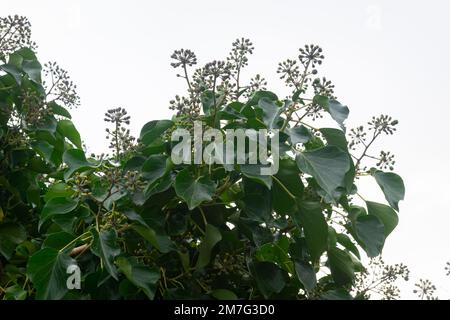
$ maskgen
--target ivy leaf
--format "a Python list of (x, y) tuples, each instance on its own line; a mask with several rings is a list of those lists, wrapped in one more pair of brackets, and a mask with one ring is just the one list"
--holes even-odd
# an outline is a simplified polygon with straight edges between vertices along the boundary
[(344, 151), (348, 152), (348, 144), (347, 140), (343, 131), (338, 129), (332, 128), (321, 128), (320, 131), (327, 141), (328, 146), (335, 146), (343, 150)]
[(212, 200), (212, 195), (214, 194), (216, 187), (215, 183), (206, 176), (202, 176), (194, 179), (188, 169), (184, 169), (177, 174), (174, 187), (177, 194), (180, 198), (181, 197), (187, 204), (190, 211), (199, 205), (204, 201), (208, 201)]
[(260, 99), (258, 103), (258, 107), (263, 111), (263, 121), (267, 128), (270, 129), (274, 128), (278, 119), (284, 108), (280, 108), (275, 102), (265, 97), (264, 97)]
[(287, 131), (291, 145), (295, 147), (297, 143), (299, 143), (303, 144), (308, 142), (311, 138), (311, 133), (309, 129), (302, 125), (292, 128), (288, 128)]
[(244, 195), (242, 199), (244, 206), (244, 210), (246, 214), (250, 219), (261, 222), (267, 222), (271, 218), (272, 210), (272, 199), (270, 191), (264, 186), (252, 180), (253, 179), (244, 178), (243, 181), (244, 191)]
[(158, 269), (154, 267), (150, 267), (140, 263), (133, 257), (128, 258), (120, 257), (115, 261), (119, 269), (126, 277), (130, 282), (143, 291), (150, 300), (153, 300), (156, 292), (158, 282), (160, 278), (160, 274)]
[(309, 174), (314, 177), (321, 188), (333, 199), (335, 195), (335, 191), (338, 187), (343, 186), (345, 177), (350, 168), (350, 159), (348, 154), (335, 146), (325, 146), (325, 147), (311, 151), (299, 152), (296, 157), (296, 161), (299, 168), (302, 172)]
[(13, 286), (6, 288), (4, 298), (7, 300), (25, 300), (27, 296), (27, 291), (24, 290), (21, 286), (17, 285), (13, 285)]
[(71, 197), (74, 193), (74, 192), (67, 184), (63, 183), (56, 183), (52, 185), (51, 185), (45, 194), (44, 199), (47, 202), (53, 198), (62, 197)]
[(270, 262), (251, 262), (249, 265), (249, 269), (257, 285), (259, 290), (267, 300), (273, 293), (280, 293), (286, 285), (287, 273), (283, 270), (278, 267), (274, 264)]
[[(75, 236), (69, 233), (62, 231), (60, 232), (50, 233), (44, 241), (42, 247), (45, 248), (52, 248), (57, 250), (61, 250), (63, 248), (75, 239)], [(75, 246), (75, 242), (73, 245)], [(68, 248), (67, 250), (71, 249)]]
[(352, 259), (348, 253), (340, 249), (336, 248), (331, 248), (333, 249), (328, 250), (328, 260), (332, 276), (337, 285), (346, 285), (352, 282), (354, 277), (354, 272), (355, 272)]
[(53, 114), (59, 115), (67, 118), (70, 119), (72, 118), (70, 113), (65, 108), (58, 104), (54, 101), (52, 101), (48, 103), (48, 107), (52, 110)]
[(343, 105), (337, 101), (335, 100), (330, 100), (329, 103), (329, 107), (328, 111), (333, 119), (344, 129), (344, 121), (348, 118), (349, 112), (349, 111), (348, 107)]
[(168, 129), (173, 126), (173, 122), (169, 120), (155, 120), (149, 122), (145, 124), (141, 130), (140, 135), (140, 140), (144, 145), (148, 145), (152, 143), (155, 139), (159, 137)]
[(202, 268), (208, 265), (210, 261), (211, 256), (211, 252), (214, 247), (222, 238), (222, 236), (219, 230), (211, 224), (207, 224), (206, 226), (204, 238), (199, 247), (199, 256), (197, 261), (196, 268)]
[(325, 96), (317, 95), (313, 97), (313, 102), (324, 108), (331, 116), (340, 126), (343, 129), (345, 129), (344, 122), (347, 118), (349, 114), (349, 110), (348, 107), (343, 105), (336, 100), (331, 100), (327, 97)]
[(169, 237), (165, 235), (159, 235), (151, 228), (145, 224), (145, 225), (140, 224), (140, 225), (136, 224), (132, 224), (132, 228), (158, 250), (163, 253), (167, 253), (173, 249), (173, 246)]
[(94, 164), (88, 162), (83, 151), (79, 149), (70, 149), (65, 151), (63, 155), (63, 160), (68, 166), (68, 168), (64, 174), (64, 179), (67, 180), (71, 177), (73, 173), (88, 170), (88, 169), (98, 167)]
[(398, 223), (398, 216), (396, 212), (390, 207), (386, 205), (374, 202), (366, 201), (367, 209), (369, 215), (374, 215), (383, 223), (386, 237), (394, 230)]
[(295, 269), (297, 276), (299, 280), (307, 291), (312, 291), (315, 287), (317, 282), (316, 275), (316, 274), (311, 264), (307, 262), (303, 261), (295, 261), (294, 266), (295, 264)]
[(147, 159), (142, 166), (142, 176), (148, 180), (148, 184), (150, 185), (158, 179), (162, 177), (167, 172), (168, 166), (168, 157), (164, 155), (150, 155)]
[(58, 122), (57, 129), (61, 134), (72, 142), (78, 149), (82, 149), (80, 134), (79, 133), (75, 127), (71, 120), (61, 120), (59, 121)]
[(36, 83), (41, 83), (41, 73), (42, 67), (40, 63), (35, 59), (33, 60), (24, 60), (22, 64), (22, 68), (25, 73), (27, 74), (30, 79)]
[(396, 210), (399, 211), (398, 205), (399, 201), (404, 199), (405, 193), (405, 187), (403, 181), (401, 177), (394, 173), (389, 172), (385, 172), (372, 168), (370, 172), (377, 182), (384, 194), (386, 199), (390, 205), (392, 207)]
[(210, 90), (207, 90), (201, 94), (201, 97), (202, 109), (205, 115), (211, 115), (211, 112), (214, 107), (215, 100), (214, 93), (214, 92)]
[(114, 279), (118, 280), (117, 269), (114, 264), (114, 259), (119, 255), (121, 251), (117, 243), (117, 236), (116, 231), (111, 229), (98, 232), (94, 229), (92, 231), (93, 238), (92, 247), (91, 245), (92, 252), (102, 260), (103, 265), (108, 272)]
[(284, 214), (291, 213), (296, 210), (296, 204), (295, 197), (301, 197), (304, 187), (300, 177), (300, 172), (295, 161), (289, 158), (279, 160), (279, 169), (276, 175), (273, 177), (272, 198), (274, 208), (277, 213)]
[(241, 164), (240, 167), (241, 172), (247, 177), (261, 184), (265, 185), (268, 189), (272, 189), (272, 176), (268, 175), (261, 175), (261, 171), (264, 166), (259, 164)]
[(78, 204), (77, 200), (66, 197), (57, 197), (49, 200), (44, 206), (41, 213), (40, 217), (39, 228), (50, 218), (56, 215), (64, 215), (69, 213), (73, 211), (77, 208)]
[(360, 258), (360, 254), (357, 247), (356, 246), (352, 241), (346, 234), (338, 233), (336, 236), (338, 242), (346, 249), (353, 253), (356, 257)]
[[(0, 225), (0, 252), (5, 258), (9, 260), (12, 256), (18, 244), (19, 244), (26, 240), (27, 236), (26, 231), (22, 225), (13, 223), (4, 223)], [(0, 212), (2, 212), (1, 207)]]
[(384, 244), (385, 240), (384, 225), (376, 216), (372, 215), (362, 215), (357, 218), (355, 224), (355, 231), (360, 241), (361, 241), (368, 256), (372, 258), (378, 256), (382, 251)]
[(299, 228), (303, 227), (305, 235), (307, 247), (313, 261), (318, 261), (323, 252), (326, 250), (328, 242), (328, 225), (325, 220), (320, 204), (321, 203), (310, 202), (301, 202), (298, 206), (298, 211), (293, 214), (292, 217)]
[(69, 256), (64, 254), (53, 248), (45, 248), (40, 250), (31, 256), (28, 262), (27, 269), (27, 273), (34, 286), (36, 289), (36, 299), (43, 300), (55, 300), (63, 298), (67, 291), (67, 277), (68, 279), (67, 268), (71, 265), (77, 265), (76, 261)]
[(248, 107), (254, 106), (258, 104), (261, 98), (265, 98), (272, 101), (277, 101), (278, 99), (277, 95), (269, 91), (260, 90), (260, 91), (255, 92), (246, 104), (246, 106), (250, 106)]

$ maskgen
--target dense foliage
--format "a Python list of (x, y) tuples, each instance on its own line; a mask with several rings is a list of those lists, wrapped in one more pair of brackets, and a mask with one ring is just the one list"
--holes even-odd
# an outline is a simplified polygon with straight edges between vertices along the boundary
[[(131, 119), (123, 108), (109, 109), (105, 116), (111, 155), (87, 155), (83, 148), (81, 137), (71, 119), (69, 109), (79, 104), (76, 88), (65, 71), (54, 63), (40, 64), (27, 32), (14, 36), (10, 32), (29, 28), (25, 18), (14, 16), (0, 21), (0, 215), (0, 295), (7, 299), (142, 299), (170, 299), (183, 298), (206, 299), (262, 299), (266, 298), (311, 299), (367, 298), (367, 289), (356, 279), (366, 271), (360, 260), (362, 251), (369, 257), (379, 257), (386, 239), (398, 223), (399, 201), (404, 198), (404, 186), (401, 178), (393, 172), (393, 155), (383, 151), (377, 157), (368, 153), (376, 138), (394, 133), (397, 121), (387, 116), (374, 117), (368, 124), (368, 130), (361, 126), (346, 133), (345, 121), (350, 110), (336, 99), (332, 83), (324, 78), (317, 78), (317, 68), (323, 61), (322, 49), (311, 44), (301, 49), (298, 58), (280, 63), (278, 71), (292, 92), (288, 98), (282, 98), (265, 89), (266, 81), (258, 74), (244, 87), (241, 74), (254, 48), (248, 39), (237, 39), (227, 60), (209, 63), (190, 74), (189, 69), (198, 62), (191, 50), (174, 51), (172, 67), (179, 69), (188, 86), (188, 94), (183, 97), (177, 96), (169, 106), (178, 113), (170, 120), (153, 120), (144, 125), (137, 140), (132, 137), (128, 128)], [(177, 127), (193, 131), (193, 120), (201, 120), (205, 126), (224, 130), (232, 128), (280, 130), (280, 169), (274, 176), (258, 175), (260, 165), (174, 164), (171, 160), (171, 151), (177, 143), (171, 140), (171, 134)], [(357, 181), (368, 178), (379, 184), (389, 205), (366, 200), (358, 194)], [(81, 289), (68, 290), (68, 278), (76, 274), (74, 265), (80, 269)], [(336, 128), (314, 126), (322, 116), (336, 120)]]

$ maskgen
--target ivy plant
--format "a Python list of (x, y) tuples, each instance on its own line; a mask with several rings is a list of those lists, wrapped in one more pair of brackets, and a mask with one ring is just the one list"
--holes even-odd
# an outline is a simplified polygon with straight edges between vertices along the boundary
[[(324, 58), (321, 47), (308, 45), (300, 49), (296, 59), (289, 59), (279, 64), (278, 72), (290, 91), (286, 98), (267, 90), (267, 81), (258, 74), (244, 85), (243, 72), (255, 47), (248, 39), (236, 39), (226, 60), (215, 60), (193, 71), (198, 59), (192, 50), (178, 49), (172, 55), (172, 65), (187, 84), (187, 94), (175, 97), (169, 104), (175, 114), (171, 119), (152, 120), (143, 126), (137, 139), (129, 133), (130, 117), (124, 108), (112, 108), (105, 113), (106, 131), (111, 150), (110, 154), (87, 154), (75, 125), (71, 119), (71, 110), (80, 104), (76, 88), (66, 71), (53, 62), (40, 64), (30, 39), (29, 22), (25, 17), (0, 18), (0, 297), (8, 299), (348, 299), (361, 297), (354, 290), (358, 275), (366, 271), (360, 256), (376, 257), (380, 255), (387, 239), (398, 223), (399, 201), (404, 199), (405, 189), (401, 177), (392, 172), (394, 161), (391, 153), (382, 151), (378, 157), (371, 153), (373, 142), (381, 136), (394, 133), (398, 122), (385, 115), (373, 118), (367, 125), (348, 130), (345, 123), (350, 109), (336, 97), (332, 82), (317, 75)], [(194, 121), (201, 121), (205, 129), (262, 129), (279, 131), (279, 170), (272, 175), (259, 175), (258, 164), (175, 164), (171, 156), (176, 144), (171, 138), (174, 131), (181, 128), (191, 133), (194, 129)], [(387, 198), (385, 204), (369, 201), (359, 194), (357, 184), (360, 179), (372, 179)], [(320, 127), (321, 118), (329, 118), (337, 124), (332, 127)]]

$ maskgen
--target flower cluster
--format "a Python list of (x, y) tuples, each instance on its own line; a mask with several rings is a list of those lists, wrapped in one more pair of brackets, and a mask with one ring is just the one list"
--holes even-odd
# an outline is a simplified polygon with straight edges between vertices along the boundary
[(47, 84), (47, 80), (43, 83), (45, 87), (48, 87), (48, 91), (46, 93), (48, 99), (54, 101), (60, 102), (69, 107), (77, 107), (80, 103), (80, 99), (77, 93), (77, 86), (73, 82), (68, 74), (68, 72), (60, 67), (56, 62), (49, 62), (45, 64), (43, 70), (45, 77), (49, 79), (50, 83)]
[(130, 130), (124, 127), (124, 125), (130, 125), (130, 117), (125, 109), (118, 107), (120, 108), (109, 109), (105, 114), (104, 122), (113, 123), (113, 129), (107, 128), (105, 130), (107, 134), (106, 139), (110, 140), (110, 144), (109, 148), (114, 151), (114, 156), (116, 160), (120, 160), (122, 154), (127, 152), (131, 150), (134, 146), (135, 138), (130, 134)]
[(31, 40), (31, 25), (28, 19), (24, 16), (14, 15), (15, 16), (0, 17), (0, 59), (4, 60), (6, 56), (23, 47), (28, 47), (34, 49), (36, 48), (36, 44)]
[(324, 56), (322, 53), (322, 48), (316, 45), (311, 44), (309, 45), (305, 45), (305, 47), (299, 49), (300, 53), (298, 57), (301, 63), (305, 66), (309, 65), (310, 64), (314, 69), (317, 64), (321, 65), (324, 58)]
[(369, 130), (373, 130), (374, 131), (376, 135), (382, 133), (384, 133), (388, 135), (392, 135), (396, 130), (395, 126), (398, 124), (398, 120), (393, 120), (391, 116), (385, 115), (381, 115), (378, 117), (372, 117), (372, 121), (368, 122), (369, 126)]
[(188, 49), (181, 49), (179, 50), (175, 50), (171, 56), (171, 58), (175, 60), (175, 62), (172, 62), (171, 65), (172, 67), (177, 68), (181, 65), (184, 69), (187, 66), (192, 66), (196, 64), (197, 60), (196, 56), (194, 52)]
[(433, 296), (436, 289), (435, 285), (433, 285), (431, 281), (426, 279), (419, 279), (419, 282), (415, 284), (416, 289), (413, 290), (414, 293), (418, 295), (418, 296), (422, 301), (423, 299), (430, 300), (437, 300), (437, 297)]

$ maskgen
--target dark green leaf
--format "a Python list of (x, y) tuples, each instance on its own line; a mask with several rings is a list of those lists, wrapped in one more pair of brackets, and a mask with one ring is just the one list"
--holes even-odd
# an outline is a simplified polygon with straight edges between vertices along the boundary
[(327, 247), (328, 235), (328, 227), (321, 209), (320, 203), (312, 202), (301, 202), (298, 206), (298, 211), (292, 215), (294, 221), (299, 227), (303, 227), (307, 245), (309, 252), (313, 261), (317, 261), (320, 257)]
[(173, 126), (173, 122), (169, 120), (155, 120), (149, 122), (142, 127), (140, 134), (140, 140), (143, 144), (148, 145), (152, 143), (155, 139), (159, 137), (168, 129)]
[(76, 147), (80, 149), (82, 148), (80, 135), (79, 133), (72, 122), (73, 121), (67, 120), (59, 120), (58, 123), (57, 130), (65, 137), (73, 143)]
[(276, 127), (276, 123), (281, 113), (284, 109), (285, 108), (280, 108), (275, 102), (267, 98), (264, 97), (260, 99), (258, 103), (258, 107), (263, 111), (263, 121), (267, 128), (270, 129)]
[(150, 267), (146, 265), (139, 263), (134, 257), (128, 258), (123, 257), (119, 257), (116, 261), (117, 265), (122, 273), (124, 274), (129, 281), (144, 292), (149, 299), (153, 300), (157, 289), (157, 285), (160, 278), (160, 274), (158, 269), (154, 267)]
[(249, 269), (260, 291), (267, 300), (272, 294), (276, 293), (280, 293), (286, 284), (287, 275), (285, 271), (281, 269), (274, 264), (270, 262), (251, 262), (249, 265)]
[(366, 201), (367, 209), (369, 215), (374, 215), (383, 223), (386, 237), (394, 230), (398, 223), (398, 217), (396, 212), (390, 207), (386, 205), (374, 202)]
[(346, 252), (337, 248), (333, 248), (328, 251), (328, 260), (332, 276), (337, 285), (346, 285), (352, 282), (354, 277), (354, 268), (351, 256)]
[(258, 104), (260, 99), (262, 98), (266, 98), (269, 100), (273, 101), (277, 101), (278, 99), (277, 95), (269, 91), (264, 91), (263, 90), (255, 92), (246, 104), (246, 106), (254, 106)]
[(212, 195), (214, 194), (216, 187), (215, 183), (205, 176), (194, 178), (189, 171), (190, 170), (185, 169), (185, 170), (178, 172), (175, 182), (175, 190), (178, 196), (181, 197), (187, 204), (190, 211), (199, 205), (204, 201), (208, 201), (212, 200)]
[(323, 135), (327, 141), (328, 146), (335, 146), (343, 150), (348, 152), (348, 143), (345, 136), (344, 132), (341, 130), (333, 128), (324, 128), (320, 129), (320, 131)]
[(206, 225), (205, 235), (199, 247), (199, 256), (197, 261), (196, 268), (202, 268), (208, 265), (210, 261), (211, 256), (211, 252), (214, 247), (222, 238), (222, 236), (219, 230), (211, 224)]
[(378, 256), (381, 252), (383, 248), (385, 239), (384, 228), (383, 224), (376, 216), (372, 215), (362, 215), (357, 218), (355, 225), (355, 231), (357, 236), (364, 246), (364, 248), (369, 257), (374, 257)]
[(60, 253), (55, 248), (44, 248), (32, 255), (28, 262), (27, 269), (27, 273), (36, 288), (36, 299), (45, 300), (55, 300), (63, 298), (67, 291), (67, 280), (69, 276), (67, 273), (67, 268), (71, 265), (77, 265), (76, 261), (66, 254)]
[(307, 291), (311, 291), (315, 288), (317, 280), (316, 278), (316, 274), (313, 268), (310, 263), (302, 261), (295, 261), (294, 266), (295, 264), (295, 269), (297, 276), (299, 280)]
[(93, 253), (101, 259), (104, 267), (108, 272), (114, 279), (118, 280), (117, 268), (115, 267), (114, 262), (115, 259), (121, 252), (117, 242), (117, 236), (116, 231), (111, 229), (98, 232), (94, 229), (92, 230), (93, 240), (91, 249)]
[(287, 132), (289, 136), (289, 140), (291, 144), (291, 145), (295, 147), (297, 143), (299, 143), (303, 144), (308, 142), (311, 138), (311, 133), (309, 129), (302, 125), (287, 129)]
[(40, 225), (41, 225), (46, 221), (52, 217), (56, 215), (64, 215), (69, 213), (76, 209), (78, 205), (78, 201), (67, 197), (57, 197), (49, 200), (44, 206), (41, 213), (40, 218), (41, 216)]
[(330, 197), (335, 198), (335, 191), (338, 187), (343, 186), (346, 173), (350, 170), (350, 159), (348, 154), (335, 146), (327, 146), (322, 148), (311, 151), (299, 152), (296, 157), (296, 161), (299, 168), (302, 172), (309, 174), (314, 177), (319, 185)]
[(73, 173), (87, 170), (88, 169), (97, 167), (95, 165), (87, 161), (85, 155), (83, 151), (79, 149), (68, 149), (63, 155), (63, 161), (69, 166), (64, 175), (65, 180), (69, 179)]
[(405, 187), (403, 181), (401, 177), (394, 173), (388, 172), (384, 172), (373, 168), (371, 171), (372, 176), (375, 178), (378, 184), (382, 190), (384, 194), (386, 199), (392, 208), (399, 211), (398, 205), (399, 201), (404, 199), (405, 193)]
[(147, 180), (149, 184), (151, 184), (163, 176), (166, 172), (168, 168), (168, 157), (163, 155), (150, 155), (147, 159), (142, 166), (142, 176)]
[(301, 197), (304, 187), (300, 177), (300, 172), (294, 160), (286, 158), (280, 160), (278, 173), (273, 178), (274, 183), (272, 188), (273, 204), (275, 211), (281, 214), (291, 213), (296, 210), (296, 204), (295, 197)]

